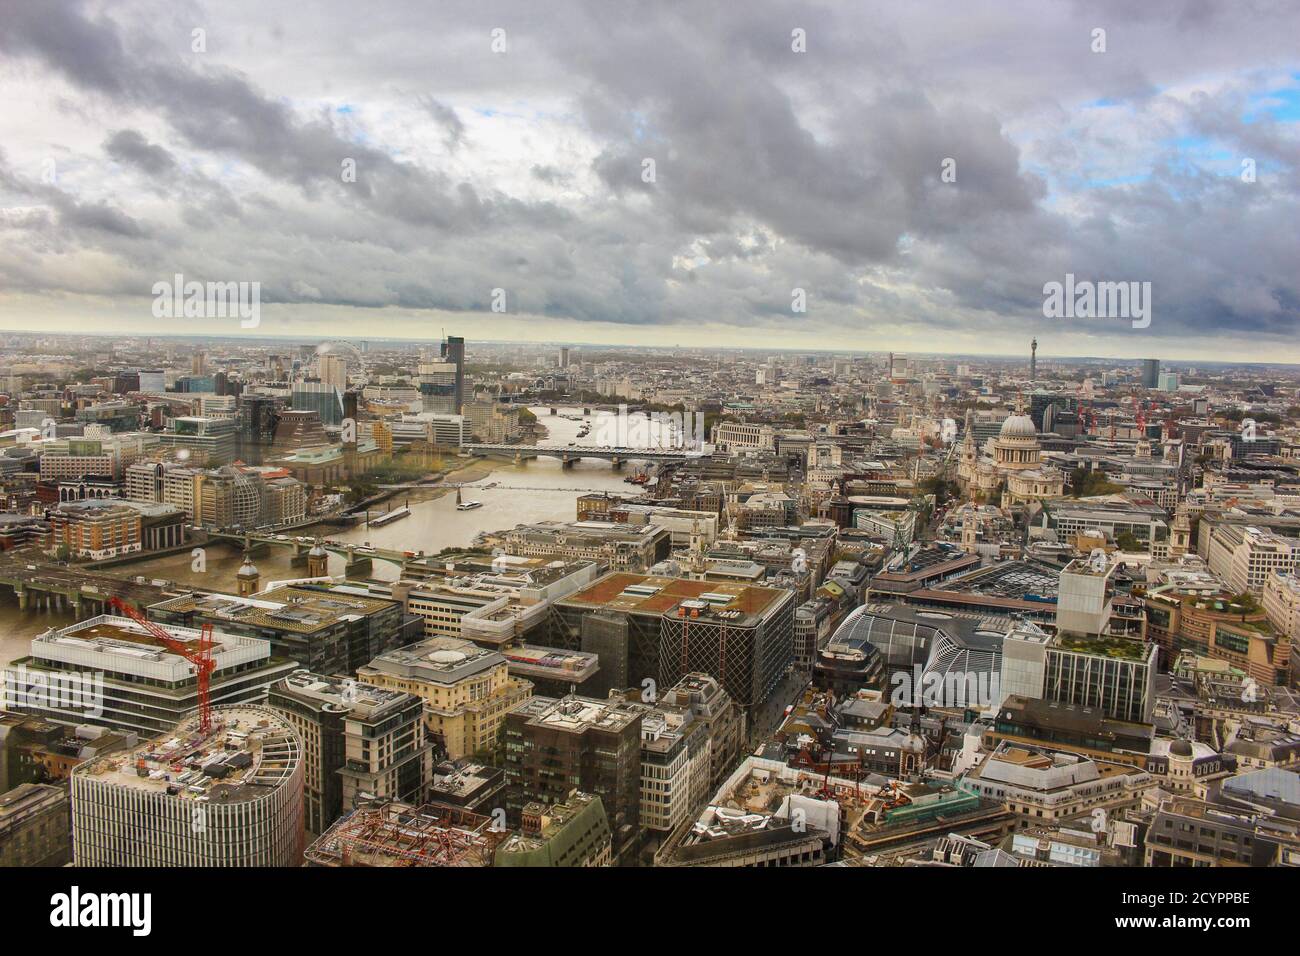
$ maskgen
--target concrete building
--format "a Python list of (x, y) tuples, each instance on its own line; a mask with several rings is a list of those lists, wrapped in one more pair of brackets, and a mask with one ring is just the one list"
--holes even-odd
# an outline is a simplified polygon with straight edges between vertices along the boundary
[(197, 628), (210, 622), (218, 631), (268, 640), (275, 655), (289, 659), (317, 674), (350, 674), (383, 652), (406, 644), (418, 635), (418, 622), (409, 622), (400, 601), (308, 585), (288, 585), (247, 597), (225, 594), (190, 594), (151, 606), (147, 611), (152, 620)]
[(719, 450), (724, 452), (767, 449), (774, 449), (776, 432), (772, 426), (740, 422), (723, 421), (716, 424), (713, 429), (712, 442)]
[[(5, 666), (0, 691), (0, 707), (72, 725), (88, 722), (149, 736), (168, 731), (199, 705), (193, 664), (164, 646), (140, 624), (126, 617), (99, 615), (70, 626), (49, 631), (31, 641), (31, 654)], [(270, 685), (293, 671), (293, 662), (272, 655), (268, 642), (216, 631), (213, 635), (211, 699), (217, 705), (262, 702)], [(189, 645), (201, 639), (199, 630), (172, 625), (164, 626), (175, 641)]]
[(500, 544), (508, 555), (560, 558), (600, 562), (610, 570), (643, 571), (669, 556), (673, 537), (668, 529), (659, 525), (630, 526), (622, 523), (589, 521), (571, 522), (547, 521), (529, 525), (521, 525), (501, 535)]
[(600, 797), (610, 824), (613, 860), (620, 865), (633, 862), (641, 828), (641, 727), (645, 706), (616, 699), (598, 700), (570, 695), (561, 699), (534, 697), (508, 713), (505, 728), (505, 766), (508, 785), (507, 808), (513, 819), (521, 819), (524, 808), (531, 803), (549, 805), (565, 801), (574, 787)]
[(1116, 720), (1149, 723), (1154, 709), (1158, 651), (1156, 644), (1121, 638), (1062, 633), (1049, 635), (1034, 625), (1026, 623), (1015, 627), (1005, 637), (1002, 648), (1000, 689), (1003, 696), (1013, 695), (1097, 708), (1099, 713)]
[(1056, 622), (1059, 630), (1073, 633), (1102, 634), (1107, 632), (1111, 612), (1110, 591), (1110, 578), (1118, 564), (1107, 561), (1100, 567), (1095, 567), (1089, 560), (1077, 559), (1061, 570), (1057, 595)]
[(1265, 578), (1262, 600), (1263, 609), (1273, 627), (1294, 645), (1300, 640), (1300, 577), (1294, 574), (1275, 573)]
[(1259, 808), (1208, 801), (1189, 796), (1179, 796), (1160, 804), (1147, 831), (1144, 865), (1148, 867), (1267, 866), (1300, 866), (1300, 832), (1295, 821), (1295, 799), (1291, 800), (1291, 816), (1276, 816)]
[(507, 660), (509, 672), (513, 677), (530, 682), (539, 696), (561, 697), (571, 693), (585, 693), (599, 670), (599, 658), (596, 654), (535, 645), (517, 644), (503, 648), (501, 652)]
[(1145, 791), (1156, 786), (1156, 780), (1144, 770), (1127, 763), (1112, 763), (1052, 749), (1028, 747), (1004, 742), (984, 758), (980, 765), (962, 778), (963, 785), (988, 799), (1002, 801), (1014, 812), (1037, 823), (1051, 823), (1092, 815), (1098, 807), (1107, 812), (1138, 806)]
[(350, 679), (322, 676), (300, 669), (270, 687), (266, 705), (282, 713), (303, 740), (305, 829), (310, 834), (319, 835), (344, 812), (374, 798), (423, 803), (432, 780), (433, 748), (427, 737), (421, 700), (411, 694), (374, 687)]
[(540, 803), (529, 803), (522, 809), (520, 830), (509, 835), (497, 849), (494, 864), (499, 867), (601, 867), (613, 865), (612, 838), (608, 820), (600, 797), (575, 790), (562, 802), (547, 806)]
[(0, 794), (0, 868), (19, 867), (57, 867), (66, 865), (71, 859), (71, 844), (69, 798), (65, 789), (47, 785), (27, 783)]
[(1300, 555), (1300, 539), (1280, 535), (1262, 528), (1230, 524), (1219, 524), (1211, 532), (1206, 560), (1211, 571), (1225, 580), (1234, 592), (1250, 591), (1261, 594), (1269, 577), (1274, 574), (1291, 574), (1295, 572)]
[(532, 695), (532, 684), (510, 676), (505, 656), (458, 638), (436, 637), (378, 655), (357, 671), (359, 681), (381, 688), (405, 691), (423, 699), (428, 730), (450, 760), (496, 750), (500, 729), (507, 713)]
[(659, 707), (680, 712), (689, 709), (695, 719), (705, 725), (708, 731), (709, 751), (709, 779), (711, 787), (716, 787), (728, 776), (742, 755), (745, 744), (745, 719), (742, 711), (716, 679), (709, 675), (697, 672), (687, 674), (660, 696)]
[(213, 709), (213, 728), (207, 735), (200, 732), (197, 715), (129, 752), (107, 756), (79, 765), (72, 774), (73, 842), (75, 865), (96, 867), (170, 867), (174, 866), (277, 867), (301, 865), (303, 842), (303, 766), (301, 741), (282, 715), (267, 708), (237, 705)]

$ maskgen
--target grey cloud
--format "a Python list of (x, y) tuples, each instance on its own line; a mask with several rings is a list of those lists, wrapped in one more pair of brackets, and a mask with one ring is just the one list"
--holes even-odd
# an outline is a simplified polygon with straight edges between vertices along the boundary
[[(1296, 10), (1255, 0), (1233, 12), (1192, 0), (1145, 6), (1016, 0), (979, 12), (914, 4), (882, 12), (758, 1), (738, 9), (681, 4), (555, 2), (540, 16), (534, 3), (390, 4), (363, 21), (347, 3), (313, 7), (311, 29), (253, 29), (267, 12), (256, 4), (197, 5), (214, 52), (201, 60), (167, 54), (157, 35), (179, 15), (162, 3), (126, 12), (65, 1), (16, 8), (0, 38), (0, 50), (68, 83), (81, 123), (114, 114), (102, 150), (125, 170), (83, 196), (0, 178), (11, 203), (43, 203), (51, 216), (15, 214), (10, 234), (49, 230), (56, 220), (69, 236), (23, 253), (59, 266), (78, 247), (110, 252), (133, 282), (172, 268), (263, 278), (265, 301), (483, 311), (495, 286), (508, 289), (512, 312), (628, 324), (788, 325), (790, 288), (807, 288), (811, 307), (800, 328), (860, 328), (873, 322), (910, 321), (919, 333), (966, 326), (1004, 335), (1043, 329), (1041, 285), (1064, 274), (1154, 282), (1157, 312), (1148, 336), (1176, 341), (1227, 334), (1293, 335), (1298, 321), (1295, 124), (1241, 118), (1265, 68), (1295, 71)], [(521, 192), (461, 172), (521, 128), (470, 110), (504, 103), (543, 113), (594, 146), (575, 167), (535, 155), (527, 132), (514, 146)], [(1127, 128), (1079, 121), (1084, 106), (1117, 101), (1146, 134), (1203, 136), (1261, 162), (1261, 180), (1250, 187), (1157, 138), (1136, 153)], [(321, 90), (364, 107), (368, 97), (419, 109), (439, 130), (449, 154), (433, 159), (383, 137), (386, 118), (303, 107)], [(1142, 173), (1121, 184), (1089, 183), (1092, 158), (1129, 155)], [(1174, 102), (1168, 92), (1210, 73), (1232, 79), (1226, 90)], [(124, 213), (130, 187), (149, 191), (175, 216)], [(487, 30), (501, 24), (510, 32), (510, 54), (492, 57)], [(1091, 56), (1086, 41), (1092, 24), (1108, 29), (1109, 52)], [(807, 30), (808, 53), (790, 50), (791, 28)], [(644, 158), (656, 160), (656, 183), (641, 181)], [(356, 183), (341, 180), (342, 160), (356, 161)], [(956, 182), (941, 182), (941, 162), (956, 162)]]
[(137, 130), (120, 130), (112, 135), (104, 144), (105, 151), (113, 158), (119, 162), (133, 166), (150, 176), (164, 176), (173, 172), (177, 166), (176, 161), (168, 151), (162, 147), (148, 142)]

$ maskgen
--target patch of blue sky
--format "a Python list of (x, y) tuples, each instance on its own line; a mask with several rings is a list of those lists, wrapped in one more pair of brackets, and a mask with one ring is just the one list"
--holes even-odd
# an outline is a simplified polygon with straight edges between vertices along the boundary
[(1270, 118), (1275, 121), (1288, 123), (1300, 121), (1300, 72), (1291, 76), (1296, 86), (1266, 91), (1252, 96), (1247, 110), (1243, 113), (1242, 120), (1246, 123), (1254, 123), (1265, 117)]
[(1080, 183), (1080, 188), (1088, 189), (1115, 188), (1135, 184), (1146, 181), (1152, 177), (1150, 171), (1125, 175), (1099, 177), (1083, 179)]
[(1188, 172), (1207, 172), (1224, 175), (1236, 175), (1240, 170), (1241, 156), (1227, 147), (1222, 141), (1199, 135), (1185, 135), (1167, 140), (1161, 144), (1166, 150), (1169, 157), (1167, 164), (1172, 169)]
[(485, 118), (495, 118), (500, 117), (510, 119), (528, 119), (528, 116), (524, 113), (485, 107), (474, 107), (471, 112)]

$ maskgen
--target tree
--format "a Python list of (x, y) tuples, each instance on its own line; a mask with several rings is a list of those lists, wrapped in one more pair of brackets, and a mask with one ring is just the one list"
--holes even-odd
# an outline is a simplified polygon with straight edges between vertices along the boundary
[(1231, 604), (1241, 608), (1241, 619), (1244, 623), (1248, 616), (1258, 612), (1259, 608), (1259, 602), (1255, 595), (1248, 591), (1244, 591), (1232, 597)]
[(960, 490), (957, 484), (942, 475), (936, 475), (923, 479), (920, 483), (920, 489), (923, 494), (934, 494), (936, 509), (940, 509), (949, 499), (957, 496)]
[(1089, 469), (1085, 467), (1074, 468), (1070, 475), (1071, 496), (1076, 498), (1118, 493), (1124, 490), (1122, 486), (1110, 482), (1104, 472)]
[(1142, 550), (1141, 544), (1132, 532), (1125, 531), (1117, 535), (1116, 541), (1117, 545), (1121, 551), (1130, 552), (1136, 552)]

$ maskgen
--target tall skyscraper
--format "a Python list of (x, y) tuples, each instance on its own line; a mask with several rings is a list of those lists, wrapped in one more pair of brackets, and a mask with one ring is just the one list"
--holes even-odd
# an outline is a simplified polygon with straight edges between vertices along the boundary
[(1160, 374), (1160, 360), (1156, 359), (1144, 359), (1142, 366), (1142, 383), (1145, 388), (1154, 389), (1158, 387)]
[(418, 367), (419, 383), (423, 411), (453, 415), (458, 414), (461, 406), (459, 397), (460, 367), (449, 361), (420, 363)]
[(302, 381), (293, 383), (291, 391), (291, 402), (294, 410), (313, 410), (317, 412), (322, 423), (328, 426), (337, 426), (343, 421), (343, 405), (341, 392), (339, 388), (323, 382)]
[(323, 354), (319, 356), (319, 377), (322, 383), (336, 387), (340, 391), (346, 390), (347, 381), (347, 366), (346, 361), (341, 355)]
[(1031, 358), (1029, 370), (1029, 378), (1031, 382), (1036, 381), (1036, 358), (1037, 342), (1036, 337), (1031, 341)]
[(455, 336), (450, 336), (441, 344), (441, 354), (443, 361), (455, 366), (454, 385), (454, 405), (450, 410), (451, 414), (462, 414), (464, 383), (464, 368), (465, 346), (463, 337)]

